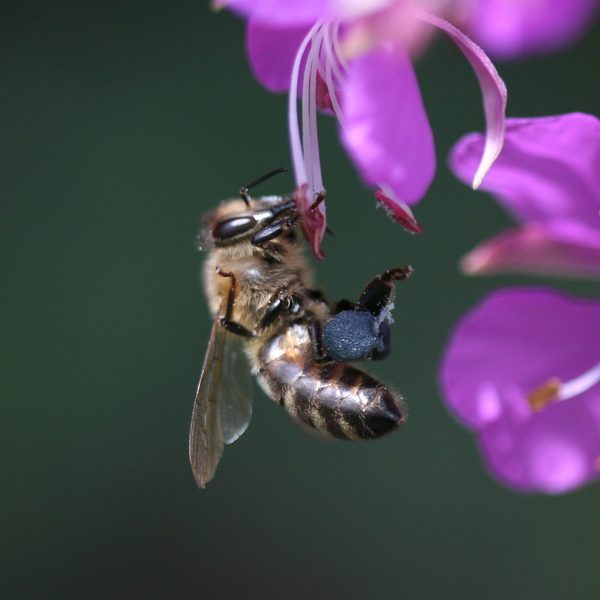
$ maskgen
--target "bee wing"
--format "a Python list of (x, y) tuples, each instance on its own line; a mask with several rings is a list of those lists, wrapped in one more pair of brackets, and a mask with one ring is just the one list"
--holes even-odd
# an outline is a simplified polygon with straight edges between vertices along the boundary
[(252, 414), (251, 396), (242, 389), (243, 382), (247, 382), (251, 390), (251, 380), (247, 365), (242, 364), (243, 359), (241, 345), (234, 335), (228, 333), (221, 325), (217, 316), (213, 324), (193, 407), (189, 441), (189, 455), (193, 473), (198, 485), (203, 488), (213, 478), (222, 455), (225, 443), (233, 443), (246, 429)]
[(198, 486), (204, 488), (207, 482), (212, 479), (223, 452), (224, 443), (221, 429), (219, 408), (225, 338), (225, 333), (217, 317), (213, 324), (194, 403), (190, 428), (189, 447), (189, 455), (193, 473)]
[(220, 413), (222, 434), (224, 443), (229, 444), (233, 443), (245, 432), (252, 417), (252, 378), (243, 349), (243, 343), (240, 338), (232, 335), (226, 335), (223, 356), (223, 370), (224, 376), (222, 382)]

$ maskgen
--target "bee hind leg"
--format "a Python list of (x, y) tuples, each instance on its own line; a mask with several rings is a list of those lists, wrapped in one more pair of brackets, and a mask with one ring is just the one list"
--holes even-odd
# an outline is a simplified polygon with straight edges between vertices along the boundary
[(356, 305), (356, 309), (361, 310), (365, 310), (377, 317), (384, 311), (390, 302), (394, 291), (394, 282), (408, 279), (413, 271), (411, 266), (396, 267), (386, 271), (369, 282), (361, 294)]
[(316, 363), (321, 363), (330, 360), (324, 345), (323, 338), (323, 334), (321, 324), (317, 319), (313, 318), (308, 321), (308, 330), (313, 352), (313, 358)]

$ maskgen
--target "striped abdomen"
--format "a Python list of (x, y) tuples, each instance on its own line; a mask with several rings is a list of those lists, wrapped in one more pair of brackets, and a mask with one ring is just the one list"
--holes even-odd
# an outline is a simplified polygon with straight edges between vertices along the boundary
[(402, 425), (405, 420), (405, 413), (400, 399), (385, 386), (369, 375), (345, 363), (315, 364), (312, 360), (312, 352), (307, 330), (304, 325), (295, 324), (284, 332), (269, 340), (261, 350), (259, 380), (274, 400), (281, 404), (295, 418), (325, 433), (344, 439), (369, 439), (381, 436)]

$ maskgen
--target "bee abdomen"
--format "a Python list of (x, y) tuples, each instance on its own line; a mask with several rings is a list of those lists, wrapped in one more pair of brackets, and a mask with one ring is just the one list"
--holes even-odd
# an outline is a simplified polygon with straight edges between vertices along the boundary
[(303, 422), (323, 432), (339, 438), (356, 440), (380, 437), (402, 425), (406, 417), (401, 398), (371, 376), (349, 365), (342, 363), (316, 364), (309, 360), (301, 362), (298, 356), (281, 355), (263, 364), (260, 377), (273, 399), (282, 404), (288, 413)]

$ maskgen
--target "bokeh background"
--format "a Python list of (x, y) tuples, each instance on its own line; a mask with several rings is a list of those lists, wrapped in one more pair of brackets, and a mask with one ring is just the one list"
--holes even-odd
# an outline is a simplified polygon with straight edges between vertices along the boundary
[[(331, 297), (355, 296), (372, 275), (394, 264), (413, 263), (416, 276), (398, 289), (394, 355), (372, 369), (406, 394), (411, 418), (404, 430), (372, 444), (321, 443), (302, 433), (276, 405), (256, 390), (255, 416), (247, 434), (227, 450), (216, 478), (204, 492), (196, 489), (187, 460), (187, 436), (192, 403), (210, 324), (198, 277), (202, 257), (193, 249), (200, 215), (252, 178), (289, 161), (284, 97), (267, 94), (252, 78), (243, 51), (243, 24), (227, 13), (212, 14), (203, 1), (7, 2), (3, 3), (0, 27), (2, 176), (2, 440), (2, 598), (384, 598), (583, 599), (599, 597), (599, 485), (562, 497), (520, 496), (499, 486), (483, 469), (471, 435), (454, 421), (441, 402), (435, 377), (441, 351), (454, 321), (487, 292), (501, 285), (534, 283), (526, 277), (465, 278), (457, 272), (458, 257), (510, 221), (485, 194), (475, 194), (452, 178), (444, 163), (449, 148), (462, 133), (483, 128), (479, 91), (467, 64), (451, 45), (440, 40), (417, 66), (423, 94), (436, 136), (440, 168), (433, 187), (416, 212), (426, 232), (417, 238), (407, 235), (378, 211), (339, 147), (333, 121), (323, 118), (321, 139), (330, 218), (338, 237), (326, 241), (327, 260), (315, 266)], [(597, 25), (577, 46), (559, 55), (498, 66), (510, 89), (509, 113), (518, 116), (600, 110), (600, 29)], [(600, 294), (596, 284), (564, 281), (551, 283), (584, 296)], [(262, 187), (262, 194), (290, 191), (292, 176), (285, 175)]]

